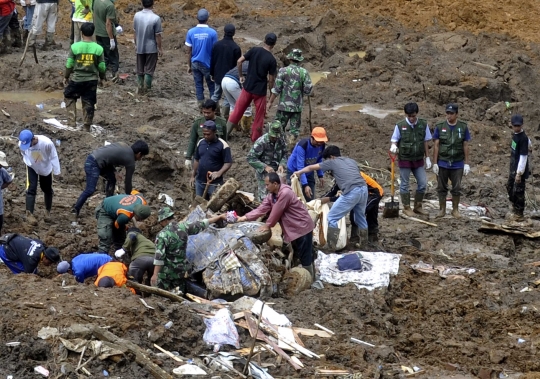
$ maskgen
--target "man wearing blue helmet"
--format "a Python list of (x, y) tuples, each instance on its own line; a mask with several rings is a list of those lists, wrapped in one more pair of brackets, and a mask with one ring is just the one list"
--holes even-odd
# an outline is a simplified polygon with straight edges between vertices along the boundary
[(213, 45), (217, 42), (218, 38), (217, 32), (208, 26), (209, 12), (203, 8), (198, 11), (197, 15), (198, 25), (188, 30), (185, 43), (186, 47), (186, 54), (188, 58), (187, 65), (187, 72), (193, 74), (195, 85), (197, 101), (200, 109), (205, 98), (204, 93), (204, 81), (206, 80), (209, 92), (209, 98), (215, 93), (215, 85), (210, 76), (210, 70), (212, 50)]

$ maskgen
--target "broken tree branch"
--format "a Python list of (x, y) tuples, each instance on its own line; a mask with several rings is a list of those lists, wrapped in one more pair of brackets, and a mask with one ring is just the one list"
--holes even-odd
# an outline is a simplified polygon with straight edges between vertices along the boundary
[(181, 302), (186, 301), (183, 297), (176, 295), (168, 291), (155, 287), (148, 286), (129, 280), (126, 282), (126, 286), (140, 291), (141, 292), (149, 293), (164, 297), (174, 301)]

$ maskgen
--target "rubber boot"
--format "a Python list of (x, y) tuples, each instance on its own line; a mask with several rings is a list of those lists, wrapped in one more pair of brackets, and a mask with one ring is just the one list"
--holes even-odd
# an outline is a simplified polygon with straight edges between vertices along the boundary
[(241, 130), (245, 133), (251, 133), (251, 127), (253, 123), (253, 116), (242, 116), (242, 118), (240, 122)]
[(436, 217), (437, 218), (441, 218), (445, 216), (446, 216), (446, 196), (439, 195), (439, 206), (440, 210)]
[(147, 94), (151, 91), (152, 87), (153, 76), (145, 74), (144, 77), (145, 93)]
[(460, 218), (459, 208), (460, 196), (452, 196), (452, 208), (453, 206), (452, 213), (451, 213), (454, 218)]
[(340, 230), (341, 229), (328, 226), (327, 235), (327, 245), (331, 250), (335, 250), (339, 237)]
[(230, 113), (230, 106), (222, 106), (221, 108), (221, 112), (222, 116), (225, 120), (228, 120)]
[(44, 45), (42, 46), (42, 50), (46, 50), (50, 48), (53, 48), (57, 46), (54, 40), (54, 33), (51, 33), (47, 32), (46, 35), (46, 37)]
[(308, 266), (301, 266), (305, 269), (310, 273), (311, 277), (311, 282), (313, 283), (315, 280), (315, 274), (313, 264), (312, 264)]
[(53, 193), (44, 193), (44, 199), (46, 211), (46, 218), (48, 219), (50, 216), (51, 211), (52, 207), (53, 197)]
[(413, 217), (415, 216), (414, 211), (411, 209), (410, 204), (410, 193), (400, 193), (401, 199), (403, 206), (403, 212), (406, 216)]
[(227, 122), (226, 126), (227, 132), (227, 136), (230, 136), (232, 131), (232, 130), (237, 128), (237, 124), (233, 124), (232, 122), (228, 121)]
[(353, 223), (351, 226), (351, 232), (350, 243), (357, 243), (359, 242), (359, 238), (358, 231), (359, 230), (357, 225)]
[(2, 41), (5, 51), (6, 54), (11, 54), (12, 52), (12, 46), (11, 38), (9, 33), (5, 33), (3, 36)]
[(16, 28), (11, 31), (12, 33), (12, 46), (15, 47), (19, 48), (23, 46), (23, 44), (21, 36), (21, 32), (20, 28)]
[(145, 90), (144, 85), (144, 75), (137, 75), (137, 94), (142, 95), (144, 95)]
[(88, 109), (89, 107), (91, 111), (91, 104), (88, 103), (81, 99), (82, 103), (83, 113), (83, 127), (84, 131), (89, 132), (90, 132), (92, 123), (93, 121), (93, 113), (88, 113)]
[(27, 222), (31, 225), (37, 225), (37, 219), (33, 216), (35, 205), (35, 196), (33, 195), (28, 195), (27, 193), (26, 198), (26, 218)]
[(368, 242), (371, 244), (377, 244), (378, 242), (378, 234), (376, 233), (369, 233), (368, 236)]
[(429, 216), (429, 213), (428, 213), (422, 209), (422, 204), (424, 196), (424, 193), (415, 192), (414, 203), (414, 213), (424, 216)]
[(69, 99), (65, 98), (64, 101), (66, 104), (66, 108), (68, 112), (68, 118), (69, 126), (74, 128), (78, 127), (77, 126), (76, 120), (77, 118), (76, 99)]
[(513, 210), (510, 220), (510, 221), (521, 222), (525, 220), (524, 215), (524, 210), (519, 210), (514, 207)]
[(356, 245), (357, 248), (364, 250), (368, 248), (369, 240), (368, 242), (369, 237), (368, 233), (368, 229), (359, 229), (358, 231), (359, 241)]

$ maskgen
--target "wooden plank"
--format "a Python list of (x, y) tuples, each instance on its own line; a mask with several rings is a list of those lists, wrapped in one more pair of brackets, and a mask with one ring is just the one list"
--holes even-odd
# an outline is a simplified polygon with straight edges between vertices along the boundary
[(320, 330), (307, 329), (303, 328), (293, 327), (293, 330), (300, 335), (309, 336), (316, 336), (325, 338), (329, 338), (333, 336), (332, 335), (326, 331)]
[(185, 294), (186, 297), (195, 302), (202, 304), (206, 304), (211, 306), (214, 308), (219, 309), (226, 308), (226, 305), (216, 303), (206, 299), (201, 298), (192, 294), (188, 294)]

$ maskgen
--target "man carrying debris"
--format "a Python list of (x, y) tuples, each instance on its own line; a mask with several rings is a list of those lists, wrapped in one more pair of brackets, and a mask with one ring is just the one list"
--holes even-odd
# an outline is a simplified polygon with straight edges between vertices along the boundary
[(267, 195), (266, 187), (264, 178), (266, 173), (277, 171), (278, 175), (282, 175), (286, 172), (287, 158), (287, 147), (283, 137), (281, 123), (278, 121), (273, 121), (270, 126), (269, 132), (260, 137), (254, 144), (247, 155), (247, 160), (250, 166), (254, 168), (258, 189), (258, 200), (262, 201)]
[(55, 30), (58, 14), (58, 0), (36, 0), (37, 2), (31, 23), (32, 27), (29, 37), (28, 46), (34, 46), (36, 41), (37, 35), (40, 35), (42, 31), (44, 22), (47, 22), (47, 30), (45, 44), (41, 47), (44, 50), (49, 47), (55, 47), (56, 45), (54, 40)]
[[(236, 67), (237, 61), (241, 56), (241, 50), (237, 43), (232, 39), (235, 34), (235, 26), (232, 24), (226, 24), (224, 28), (224, 37), (213, 45), (211, 55), (210, 74), (212, 79), (215, 83), (215, 91), (211, 98), (218, 104), (218, 113), (219, 111), (219, 102), (222, 96), (223, 90), (222, 85), (221, 87), (222, 80), (227, 72)], [(220, 114), (226, 119), (229, 117), (230, 106), (226, 97)]]
[(461, 193), (461, 184), (462, 176), (466, 175), (470, 172), (469, 159), (469, 142), (471, 138), (467, 124), (465, 122), (458, 120), (458, 104), (448, 104), (446, 107), (446, 121), (439, 122), (435, 126), (433, 138), (435, 142), (434, 149), (434, 160), (433, 171), (438, 177), (438, 183), (437, 190), (439, 198), (440, 211), (436, 218), (440, 218), (446, 216), (446, 198), (448, 191), (448, 179), (452, 184), (452, 188), (450, 191), (452, 195), (452, 216), (456, 218), (460, 218), (459, 209), (459, 205)]
[[(368, 242), (374, 244), (378, 241), (378, 219), (379, 203), (384, 193), (383, 187), (372, 178), (363, 172), (360, 172), (361, 176), (366, 182), (368, 190), (368, 196), (365, 213), (368, 227)], [(322, 204), (330, 202), (335, 203), (339, 197), (340, 188), (335, 181), (329, 192), (324, 195), (321, 199)], [(350, 243), (358, 241), (358, 227), (354, 221), (354, 211), (350, 210), (349, 216), (351, 227), (351, 234)]]
[(135, 162), (140, 160), (145, 156), (149, 154), (149, 147), (145, 141), (137, 140), (131, 147), (123, 142), (111, 143), (107, 145), (100, 147), (87, 156), (85, 164), (86, 183), (86, 187), (79, 197), (71, 212), (78, 217), (81, 209), (88, 198), (95, 192), (100, 175), (107, 179), (106, 196), (113, 196), (116, 184), (116, 166), (123, 166), (125, 169), (125, 194), (131, 194), (132, 190), (132, 179), (135, 168)]
[(145, 272), (147, 275), (145, 284), (150, 286), (150, 278), (152, 277), (154, 270), (154, 258), (156, 250), (155, 244), (140, 233), (142, 232), (137, 227), (130, 227), (127, 232), (127, 237), (121, 250), (116, 250), (115, 255), (119, 260), (127, 253), (130, 262), (128, 276), (132, 276), (138, 283), (143, 283), (143, 279)]
[(318, 170), (323, 172), (330, 171), (342, 193), (333, 205), (328, 215), (328, 220), (327, 243), (331, 249), (335, 249), (339, 238), (340, 230), (338, 226), (338, 221), (352, 210), (354, 213), (354, 223), (358, 228), (359, 247), (363, 248), (367, 247), (368, 241), (368, 225), (366, 220), (365, 213), (368, 195), (367, 186), (365, 181), (360, 174), (357, 163), (353, 159), (341, 156), (340, 149), (336, 146), (328, 146), (324, 151), (323, 156), (324, 162), (308, 166), (299, 171), (295, 172), (294, 175), (300, 176), (301, 174)]
[(192, 169), (192, 158), (199, 141), (203, 139), (203, 126), (206, 121), (214, 121), (218, 137), (226, 141), (227, 141), (226, 126), (226, 121), (224, 118), (217, 116), (217, 104), (214, 100), (206, 99), (202, 105), (202, 114), (204, 115), (194, 120), (191, 128), (188, 146), (186, 153), (185, 167), (189, 170)]
[[(66, 106), (70, 119), (70, 126), (77, 129), (76, 118), (76, 102), (80, 96), (83, 112), (83, 127), (86, 132), (90, 131), (94, 116), (95, 106), (97, 102), (97, 88), (98, 84), (102, 87), (102, 80), (105, 80), (106, 66), (104, 60), (103, 48), (92, 40), (95, 28), (93, 23), (87, 22), (80, 27), (80, 32), (82, 35), (82, 40), (71, 45), (66, 65), (64, 77), (64, 95)], [(73, 72), (71, 80), (70, 77)]]
[[(408, 103), (403, 107), (406, 117), (395, 125), (394, 131), (391, 140), (390, 152), (396, 155), (399, 147), (398, 164), (400, 171), (400, 193), (404, 214), (411, 217), (417, 214), (428, 216), (428, 213), (422, 209), (422, 203), (427, 186), (426, 169), (430, 169), (432, 164), (429, 155), (429, 148), (428, 143), (432, 138), (428, 123), (425, 119), (418, 118), (419, 106), (415, 103)], [(414, 199), (414, 209), (411, 209), (410, 203), (409, 180), (412, 172), (417, 182), (417, 187)], [(425, 169), (424, 166), (424, 157), (425, 159)]]
[(77, 282), (84, 283), (85, 279), (96, 276), (100, 267), (105, 264), (111, 261), (112, 259), (108, 254), (100, 253), (84, 253), (76, 256), (72, 259), (70, 264), (67, 260), (60, 262), (57, 267), (57, 272), (60, 274), (68, 273), (71, 268), (71, 274), (74, 275)]
[(104, 199), (96, 209), (97, 228), (99, 240), (99, 251), (105, 253), (109, 252), (111, 245), (114, 245), (115, 249), (119, 249), (124, 244), (126, 233), (126, 226), (134, 217), (136, 221), (142, 221), (150, 216), (151, 210), (146, 201), (141, 195), (116, 195)]
[(286, 67), (280, 68), (274, 86), (271, 90), (271, 95), (268, 101), (267, 110), (270, 109), (276, 97), (279, 97), (278, 108), (275, 119), (281, 122), (284, 132), (288, 121), (290, 124), (290, 136), (287, 140), (289, 145), (293, 145), (300, 133), (301, 121), (301, 117), (303, 106), (303, 95), (310, 96), (313, 88), (310, 76), (307, 70), (299, 66), (299, 62), (304, 60), (301, 49), (294, 49), (286, 56), (290, 61), (290, 65)]
[(153, 77), (159, 56), (163, 56), (162, 43), (162, 35), (163, 31), (161, 23), (161, 18), (152, 11), (154, 0), (142, 0), (143, 10), (136, 13), (133, 20), (134, 28), (134, 40), (136, 47), (136, 52), (137, 60), (136, 62), (138, 93), (143, 94), (147, 93), (151, 90)]
[(185, 40), (188, 72), (188, 74), (192, 73), (194, 80), (196, 92), (196, 97), (200, 108), (205, 100), (204, 91), (204, 81), (206, 80), (210, 97), (214, 96), (215, 90), (215, 85), (210, 76), (210, 70), (212, 50), (213, 45), (217, 42), (218, 38), (217, 32), (208, 26), (209, 12), (203, 8), (198, 11), (197, 15), (198, 25), (188, 30)]
[(51, 247), (47, 247), (41, 240), (24, 237), (15, 233), (10, 233), (0, 237), (0, 258), (3, 262), (14, 274), (25, 273), (37, 273), (37, 267), (41, 262), (46, 266), (56, 263), (60, 261), (60, 255), (58, 249)]
[(278, 174), (274, 172), (266, 173), (265, 180), (265, 184), (268, 194), (257, 208), (243, 216), (238, 218), (237, 222), (252, 221), (269, 214), (264, 226), (259, 227), (261, 231), (271, 230), (279, 221), (283, 233), (283, 240), (287, 243), (291, 243), (294, 251), (304, 268), (309, 271), (314, 281), (313, 254), (313, 230), (315, 226), (306, 208), (298, 198), (290, 186), (282, 183)]
[(23, 129), (19, 135), (19, 147), (23, 156), (23, 160), (27, 167), (26, 211), (27, 221), (32, 225), (37, 225), (37, 221), (33, 215), (37, 190), (38, 180), (41, 189), (44, 193), (44, 198), (47, 215), (48, 217), (51, 211), (54, 191), (52, 187), (53, 181), (53, 174), (57, 176), (61, 174), (59, 161), (55, 145), (49, 138), (43, 135), (34, 135), (29, 129)]
[[(244, 112), (252, 101), (255, 103), (256, 111), (255, 121), (251, 127), (251, 141), (255, 142), (263, 133), (264, 118), (266, 113), (266, 99), (268, 88), (273, 88), (277, 69), (277, 63), (271, 51), (277, 42), (277, 36), (273, 33), (268, 33), (265, 37), (264, 45), (261, 47), (254, 47), (237, 60), (237, 66), (240, 83), (243, 84), (243, 88), (233, 113), (231, 114), (227, 123), (227, 133), (230, 134), (231, 130), (236, 127), (242, 117)], [(247, 78), (244, 78), (242, 71), (242, 65), (244, 61), (250, 61)]]
[(114, 3), (117, 0), (94, 0), (93, 5), (94, 19), (96, 42), (103, 48), (105, 64), (112, 74), (111, 81), (116, 81), (118, 77), (119, 61), (119, 55), (116, 37), (116, 33), (117, 15)]
[(509, 198), (513, 208), (509, 218), (513, 221), (523, 221), (524, 217), (525, 199), (525, 181), (530, 175), (528, 160), (529, 140), (523, 129), (523, 118), (520, 114), (516, 114), (511, 117), (511, 122), (513, 130), (511, 149), (509, 173), (507, 184), (507, 190)]
[(4, 167), (9, 167), (6, 158), (6, 154), (0, 150), (0, 209), (0, 236), (3, 225), (4, 219), (4, 210), (3, 189), (7, 188), (12, 182), (13, 178)]
[(174, 220), (174, 213), (169, 207), (165, 207), (159, 210), (158, 217), (158, 221), (163, 228), (156, 237), (155, 245), (156, 249), (154, 261), (154, 271), (151, 281), (151, 285), (170, 291), (178, 287), (180, 291), (185, 292), (185, 283), (184, 279), (189, 270), (188, 264), (186, 258), (186, 251), (188, 240), (188, 236), (197, 234), (205, 229), (211, 224), (226, 219), (227, 213), (221, 215), (195, 222), (178, 222)]
[[(299, 141), (294, 148), (288, 160), (287, 167), (287, 178), (290, 185), (290, 178), (293, 172), (301, 170), (305, 167), (313, 164), (322, 162), (322, 156), (328, 140), (325, 129), (322, 127), (315, 127), (312, 132), (310, 138), (305, 138)], [(301, 183), (306, 201), (310, 201), (315, 198), (315, 177), (313, 173), (299, 175), (299, 179)], [(324, 184), (323, 171), (316, 172), (319, 179), (319, 183), (322, 188)]]
[(195, 151), (192, 176), (190, 180), (190, 185), (195, 187), (196, 196), (203, 196), (207, 200), (224, 181), (223, 176), (230, 168), (233, 162), (230, 147), (225, 141), (217, 136), (216, 130), (216, 123), (213, 121), (206, 121), (202, 126), (204, 138), (198, 143)]
[(15, 3), (11, 0), (0, 0), (0, 54), (9, 53), (11, 47), (9, 41), (10, 31), (8, 26), (12, 17), (12, 15), (15, 9)]
[[(127, 279), (127, 272), (128, 270), (125, 264), (121, 262), (109, 262), (101, 266), (98, 270), (97, 277), (94, 283), (96, 287), (111, 288), (116, 286), (121, 287), (125, 286)], [(133, 288), (129, 288), (130, 291), (135, 294), (135, 290)]]

